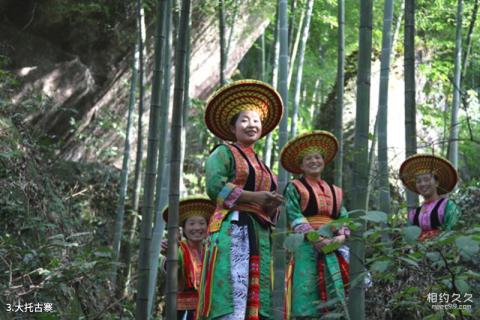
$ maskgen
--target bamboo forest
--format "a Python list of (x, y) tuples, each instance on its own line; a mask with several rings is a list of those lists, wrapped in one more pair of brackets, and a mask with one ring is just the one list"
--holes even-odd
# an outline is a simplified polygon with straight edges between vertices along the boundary
[(257, 320), (344, 319), (480, 319), (480, 41), (479, 0), (242, 0), (0, 0), (0, 320), (17, 319)]

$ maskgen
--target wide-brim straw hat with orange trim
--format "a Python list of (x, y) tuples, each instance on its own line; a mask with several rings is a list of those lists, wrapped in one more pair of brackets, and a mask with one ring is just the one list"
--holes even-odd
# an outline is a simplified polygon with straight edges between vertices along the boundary
[(336, 154), (338, 149), (338, 142), (335, 136), (329, 132), (325, 131), (315, 131), (313, 132), (300, 135), (287, 143), (281, 153), (280, 158), (282, 166), (288, 171), (294, 174), (299, 174), (303, 173), (302, 169), (300, 168), (301, 162), (304, 156), (310, 153), (319, 152), (322, 156), (326, 165), (332, 161)]
[(410, 190), (419, 194), (416, 188), (416, 177), (421, 174), (430, 173), (434, 174), (437, 177), (438, 185), (437, 191), (439, 195), (445, 194), (451, 192), (457, 183), (458, 179), (458, 173), (454, 167), (448, 160), (441, 157), (429, 154), (416, 154), (406, 159), (402, 164), (399, 171), (400, 177), (404, 185)]
[[(215, 209), (215, 204), (209, 199), (205, 197), (193, 197), (184, 199), (179, 202), (179, 227), (189, 218), (195, 216), (201, 216), (205, 218), (208, 222), (210, 217), (213, 213)], [(163, 212), (163, 217), (166, 222), (168, 222), (168, 207), (166, 207)]]
[(265, 136), (275, 128), (281, 120), (283, 112), (283, 103), (280, 95), (273, 87), (263, 82), (255, 80), (240, 80), (224, 86), (214, 93), (207, 102), (205, 114), (205, 121), (208, 128), (213, 134), (221, 139), (228, 141), (237, 141), (232, 131), (230, 123), (232, 118), (241, 111), (250, 110), (254, 110), (258, 112), (262, 122), (262, 132), (261, 137)]

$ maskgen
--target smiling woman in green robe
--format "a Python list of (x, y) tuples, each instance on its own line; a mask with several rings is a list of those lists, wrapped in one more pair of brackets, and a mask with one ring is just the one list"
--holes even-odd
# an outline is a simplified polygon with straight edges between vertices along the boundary
[[(300, 175), (300, 178), (291, 180), (285, 191), (287, 218), (292, 231), (296, 233), (304, 234), (304, 242), (293, 252), (286, 276), (286, 319), (318, 319), (329, 310), (325, 303), (345, 300), (349, 278), (348, 249), (342, 245), (351, 232), (346, 227), (342, 227), (337, 230), (331, 223), (337, 219), (347, 217), (347, 212), (342, 206), (342, 190), (338, 187), (328, 183), (321, 178), (324, 167), (333, 160), (338, 148), (337, 140), (331, 133), (324, 131), (317, 131), (299, 136), (288, 143), (282, 151), (281, 156), (282, 166), (291, 173)], [(322, 228), (332, 236), (319, 236), (317, 231)], [(329, 247), (340, 247), (332, 252)], [(315, 236), (309, 241), (312, 232)], [(327, 246), (333, 243), (338, 245)]]
[(276, 178), (267, 166), (258, 157), (253, 148), (257, 141), (275, 128), (282, 116), (283, 106), (280, 96), (272, 87), (259, 81), (251, 80), (242, 80), (223, 87), (209, 99), (205, 113), (206, 125), (213, 134), (222, 140), (232, 142), (219, 145), (211, 153), (206, 163), (206, 186), (209, 197), (216, 202), (216, 209), (209, 223), (209, 233), (203, 267), (197, 313), (199, 319), (252, 319), (268, 319), (272, 317), (270, 293), (271, 289), (270, 262), (271, 257), (270, 233), (278, 214), (278, 207), (284, 199), (277, 191)]

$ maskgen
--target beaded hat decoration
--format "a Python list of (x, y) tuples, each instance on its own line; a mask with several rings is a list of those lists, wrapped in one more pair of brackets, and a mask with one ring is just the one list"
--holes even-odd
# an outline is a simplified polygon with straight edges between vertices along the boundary
[(332, 161), (336, 154), (338, 149), (338, 142), (334, 135), (326, 131), (313, 131), (313, 132), (300, 135), (287, 143), (281, 153), (280, 158), (282, 166), (288, 171), (295, 174), (302, 174), (302, 169), (300, 168), (301, 162), (305, 155), (317, 152), (321, 154), (324, 160), (325, 166)]
[(406, 159), (402, 164), (399, 171), (400, 177), (404, 185), (410, 190), (414, 192), (419, 193), (416, 188), (416, 177), (421, 174), (431, 173), (436, 176), (439, 184), (437, 190), (439, 195), (445, 194), (451, 192), (454, 188), (458, 180), (458, 175), (456, 170), (448, 160), (438, 156), (427, 154), (416, 154)]
[(281, 120), (283, 112), (283, 103), (281, 98), (277, 91), (269, 85), (263, 82), (255, 80), (240, 80), (224, 86), (211, 95), (207, 103), (205, 113), (205, 121), (208, 128), (213, 134), (221, 139), (232, 142), (236, 140), (235, 136), (232, 132), (230, 122), (235, 115), (242, 111), (249, 110), (253, 110), (257, 111), (262, 122), (262, 132), (261, 137), (265, 136), (275, 128)]
[[(184, 199), (179, 202), (179, 223), (180, 227), (188, 218), (195, 216), (201, 216), (205, 218), (208, 222), (210, 217), (213, 213), (215, 209), (215, 205), (210, 199), (203, 197), (194, 197), (190, 198)], [(166, 222), (168, 222), (168, 207), (166, 207), (163, 212), (163, 217)]]

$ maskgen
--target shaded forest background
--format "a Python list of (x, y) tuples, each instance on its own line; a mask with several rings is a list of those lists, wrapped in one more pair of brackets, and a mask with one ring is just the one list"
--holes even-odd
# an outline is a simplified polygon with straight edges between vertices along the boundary
[[(67, 0), (0, 0), (0, 316), (12, 320), (15, 314), (4, 312), (8, 303), (53, 303), (56, 313), (30, 316), (40, 319), (104, 319), (133, 318), (135, 313), (135, 273), (138, 262), (139, 230), (130, 200), (134, 176), (130, 175), (124, 230), (133, 230), (132, 236), (125, 232), (118, 263), (114, 261), (113, 241), (131, 89), (132, 69), (137, 39), (137, 3), (133, 1), (98, 0), (79, 1)], [(418, 245), (404, 229), (406, 208), (405, 195), (398, 178), (398, 166), (405, 157), (403, 60), (404, 48), (403, 1), (395, 1), (390, 76), (389, 119), (389, 167), (391, 206), (388, 216), (371, 215), (364, 238), (367, 244), (366, 266), (373, 274), (374, 286), (366, 292), (367, 319), (442, 318), (479, 318), (479, 262), (480, 172), (480, 75), (479, 28), (475, 23), (479, 1), (463, 1), (463, 50), (459, 121), (459, 161), (460, 185), (453, 197), (464, 213), (456, 231), (446, 234), (438, 241)], [(416, 4), (415, 71), (418, 150), (447, 156), (454, 89), (455, 28), (457, 0), (430, 1), (418, 0)], [(303, 25), (308, 1), (289, 1), (289, 32), (291, 75), (288, 105), (292, 113), (296, 96), (299, 104), (297, 133), (315, 129), (334, 131), (337, 100), (338, 1), (315, 1), (305, 48), (299, 95), (295, 95)], [(217, 142), (203, 124), (204, 101), (221, 83), (218, 1), (192, 1), (189, 91), (190, 104), (185, 123), (186, 146), (181, 183), (182, 196), (205, 193), (203, 164), (210, 150)], [(229, 49), (224, 74), (227, 81), (250, 78), (273, 82), (277, 3), (273, 1), (225, 1), (225, 31)], [(352, 184), (356, 86), (358, 66), (359, 3), (351, 0), (345, 2), (345, 85), (343, 127), (344, 143), (343, 188), (350, 191)], [(144, 0), (145, 28), (145, 108), (143, 130), (135, 128), (128, 137), (131, 147), (130, 168), (133, 173), (139, 133), (144, 136), (142, 164), (145, 168), (150, 98), (153, 74), (157, 0)], [(383, 0), (373, 3), (370, 143), (375, 142), (374, 124), (378, 106), (383, 13)], [(435, 311), (425, 301), (428, 292), (450, 292), (473, 293), (474, 301), (471, 311)], [(373, 159), (369, 177), (369, 210), (379, 210), (377, 162)], [(164, 275), (159, 273), (155, 315), (160, 317), (164, 303), (163, 296)], [(271, 167), (278, 170), (278, 134), (272, 134)], [(174, 2), (172, 10), (173, 35), (178, 33), (180, 4)], [(117, 265), (121, 275), (115, 287), (111, 279), (112, 265)], [(268, 159), (264, 141), (256, 145), (258, 152)], [(387, 232), (392, 235), (390, 245), (380, 239)], [(326, 171), (326, 179), (333, 181), (334, 167)], [(346, 207), (352, 209), (350, 192), (346, 191)], [(175, 69), (172, 65), (170, 79), (173, 87)], [(139, 117), (135, 112), (131, 121), (136, 124)], [(141, 93), (137, 91), (134, 101), (138, 104)]]

